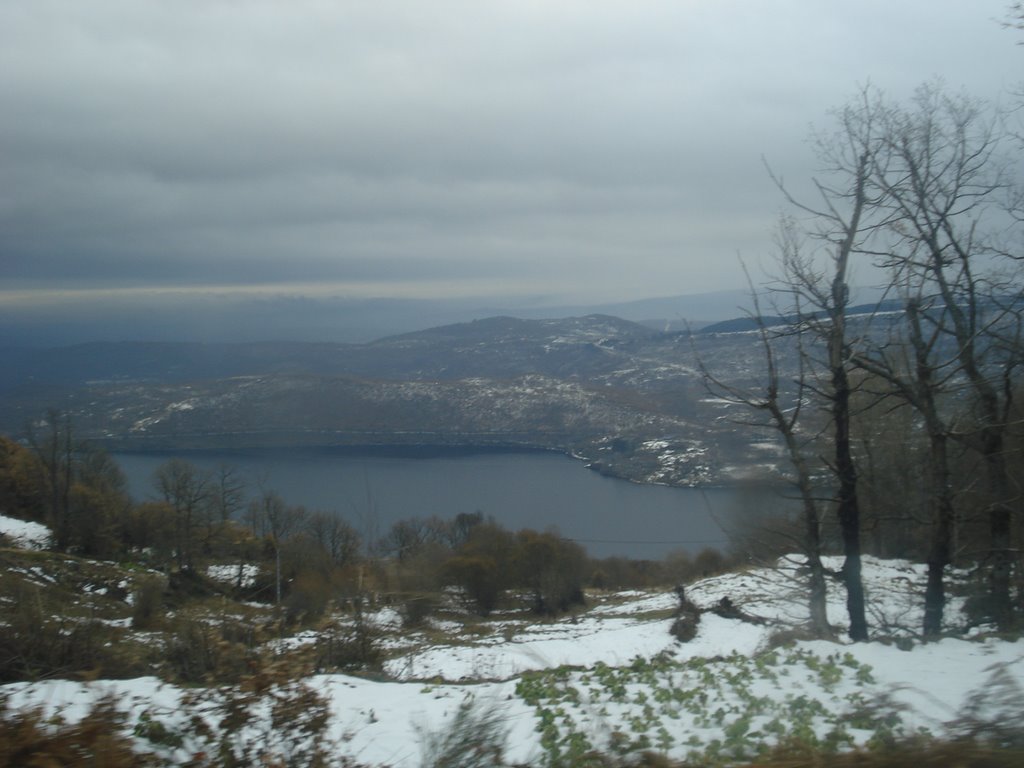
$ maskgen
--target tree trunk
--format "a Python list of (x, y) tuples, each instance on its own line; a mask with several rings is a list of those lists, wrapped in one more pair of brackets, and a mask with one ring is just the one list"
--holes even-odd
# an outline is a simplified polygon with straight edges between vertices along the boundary
[(848, 372), (848, 342), (846, 334), (846, 315), (850, 293), (848, 281), (849, 260), (854, 247), (854, 241), (860, 231), (860, 221), (866, 202), (866, 187), (870, 154), (865, 150), (859, 157), (854, 188), (854, 207), (836, 256), (834, 273), (831, 284), (830, 326), (827, 337), (832, 390), (832, 412), (835, 446), (835, 472), (838, 484), (837, 512), (844, 549), (845, 561), (842, 571), (847, 593), (847, 606), (850, 624), (849, 635), (853, 641), (866, 641), (868, 637), (862, 576), (859, 501), (857, 495), (857, 473), (851, 450), (850, 411), (851, 387)]
[(847, 606), (850, 624), (849, 635), (853, 641), (866, 641), (868, 637), (862, 576), (859, 509), (857, 494), (857, 474), (851, 451), (850, 420), (850, 387), (845, 364), (833, 365), (833, 418), (835, 433), (835, 468), (838, 485), (838, 501), (837, 512), (844, 549), (845, 561), (842, 572), (847, 592)]
[(281, 559), (279, 542), (275, 541), (275, 599), (276, 605), (280, 605), (281, 601)]
[(1012, 513), (1006, 501), (1009, 496), (1007, 468), (1003, 448), (1002, 429), (991, 429), (983, 440), (988, 488), (990, 494), (989, 507), (990, 549), (991, 568), (990, 573), (990, 592), (992, 603), (992, 617), (1001, 631), (1010, 631), (1014, 624), (1010, 591), (1013, 565), (1013, 555), (1011, 543), (1012, 527)]
[(808, 558), (810, 568), (809, 583), (809, 609), (811, 626), (816, 636), (833, 638), (832, 630), (828, 622), (827, 611), (827, 587), (824, 570), (820, 557), (816, 555)]
[(944, 571), (950, 561), (952, 536), (954, 524), (954, 511), (949, 491), (949, 475), (946, 434), (931, 434), (930, 438), (931, 446), (931, 472), (932, 476), (931, 501), (933, 513), (933, 529), (928, 561), (927, 582), (925, 594), (923, 631), (924, 637), (938, 637), (941, 632), (945, 606)]
[(827, 617), (827, 588), (824, 569), (821, 559), (820, 526), (817, 507), (813, 494), (809, 471), (796, 443), (792, 428), (782, 430), (793, 463), (797, 473), (797, 484), (802, 498), (805, 529), (805, 551), (807, 555), (809, 570), (808, 584), (809, 588), (808, 606), (811, 628), (816, 636), (832, 638), (833, 633)]

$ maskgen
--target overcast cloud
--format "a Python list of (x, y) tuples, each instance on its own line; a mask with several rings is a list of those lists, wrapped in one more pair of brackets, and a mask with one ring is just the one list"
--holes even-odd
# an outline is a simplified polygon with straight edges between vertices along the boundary
[(783, 204), (762, 167), (762, 155), (789, 179), (806, 179), (814, 169), (805, 141), (809, 128), (868, 81), (899, 98), (936, 75), (983, 98), (1001, 99), (1019, 80), (1023, 34), (1001, 29), (1004, 0), (862, 0), (858, 2), (698, 0), (463, 0), (347, 2), (324, 0), (0, 0), (0, 289), (8, 302), (30, 303), (72, 288), (80, 300), (92, 290), (175, 289), (363, 297), (543, 296), (553, 301), (609, 301), (733, 288), (742, 284), (735, 254), (756, 258), (768, 250), (772, 225)]

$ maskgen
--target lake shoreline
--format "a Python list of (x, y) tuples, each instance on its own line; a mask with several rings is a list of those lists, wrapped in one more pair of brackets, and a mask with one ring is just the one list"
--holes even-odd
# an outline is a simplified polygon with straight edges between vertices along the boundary
[(719, 521), (729, 519), (737, 495), (730, 489), (699, 489), (632, 482), (598, 473), (564, 451), (523, 447), (421, 446), (376, 446), (371, 453), (353, 446), (218, 450), (190, 450), (180, 449), (115, 451), (110, 454), (126, 473), (130, 493), (137, 499), (159, 500), (153, 474), (165, 461), (179, 457), (210, 473), (227, 466), (238, 470), (252, 495), (263, 486), (277, 491), (288, 503), (339, 514), (374, 539), (399, 519), (436, 517), (449, 518), (461, 513), (481, 512), (513, 530), (558, 528), (564, 536), (583, 543), (592, 555), (657, 559), (678, 548), (696, 551), (706, 546), (725, 546), (728, 538)]
[(128, 438), (91, 438), (91, 442), (112, 454), (151, 455), (155, 456), (229, 454), (256, 456), (266, 453), (286, 453), (290, 454), (330, 452), (340, 456), (358, 457), (423, 459), (481, 455), (558, 454), (579, 462), (588, 470), (600, 476), (646, 486), (701, 489), (727, 489), (731, 484), (684, 475), (665, 479), (652, 480), (645, 467), (631, 460), (610, 461), (608, 456), (598, 457), (570, 442), (566, 444), (562, 436), (544, 435), (546, 442), (523, 435), (499, 434), (444, 434), (426, 433), (343, 433), (333, 432), (313, 433), (248, 432), (240, 433), (177, 435), (172, 437), (139, 435)]
[(148, 456), (186, 456), (235, 455), (247, 457), (270, 456), (281, 454), (296, 456), (304, 454), (328, 455), (332, 454), (342, 457), (396, 458), (409, 459), (456, 458), (462, 456), (477, 456), (519, 454), (558, 454), (582, 461), (586, 460), (560, 449), (510, 444), (506, 445), (410, 444), (346, 444), (338, 445), (257, 446), (230, 448), (219, 447), (189, 448), (164, 447), (146, 448), (104, 447), (110, 454)]

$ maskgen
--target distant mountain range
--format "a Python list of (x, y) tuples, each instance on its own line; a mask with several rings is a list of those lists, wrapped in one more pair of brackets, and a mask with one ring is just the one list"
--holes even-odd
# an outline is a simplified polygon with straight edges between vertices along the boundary
[(645, 326), (610, 316), (595, 315), (559, 320), (528, 320), (509, 317), (494, 317), (388, 337), (363, 344), (288, 342), (217, 343), (179, 342), (94, 342), (54, 348), (0, 348), (6, 364), (0, 371), (0, 394), (26, 387), (33, 389), (71, 387), (92, 383), (127, 381), (174, 382), (216, 379), (248, 375), (286, 374), (343, 375), (373, 378), (422, 379), (456, 379), (471, 376), (498, 378), (533, 373), (561, 376), (590, 376), (615, 365), (610, 356), (598, 352), (598, 345), (615, 346), (658, 337), (659, 333)]
[(362, 344), (275, 342), (224, 344), (132, 342), (97, 342), (58, 348), (2, 350), (6, 364), (0, 373), (0, 430), (16, 435), (52, 407), (69, 412), (79, 435), (120, 449), (235, 448), (270, 446), (394, 446), (427, 445), (557, 449), (582, 457), (603, 472), (641, 481), (686, 484), (718, 481), (724, 466), (751, 462), (751, 434), (722, 419), (722, 403), (706, 397), (697, 358), (739, 384), (758, 371), (758, 350), (746, 334), (691, 334), (661, 331), (617, 317), (599, 314), (553, 320), (494, 317), (392, 336)]
[[(756, 330), (760, 327), (771, 327), (793, 322), (797, 316), (793, 315), (786, 316), (765, 314), (758, 318), (751, 315), (747, 315), (718, 322), (705, 324), (694, 331), (698, 333), (731, 333)], [(845, 315), (851, 318), (856, 318), (876, 315), (880, 313), (897, 313), (902, 312), (903, 300), (893, 299), (867, 304), (861, 304), (849, 307)], [(813, 317), (815, 313), (809, 313)]]
[(71, 304), (34, 313), (17, 306), (0, 306), (0, 346), (63, 346), (94, 341), (247, 342), (275, 340), (340, 343), (360, 343), (417, 330), (497, 316), (512, 316), (524, 319), (542, 319), (605, 314), (648, 325), (659, 330), (679, 330), (739, 316), (750, 299), (743, 290), (649, 299), (621, 303), (557, 306), (540, 300), (509, 303), (485, 298), (442, 300), (365, 299), (285, 297), (245, 298), (201, 295), (171, 302), (153, 300), (144, 304), (114, 303), (84, 309)]
[[(599, 313), (555, 319), (535, 319), (500, 315), (397, 334), (362, 343), (271, 341), (224, 343), (134, 341), (82, 343), (65, 347), (0, 347), (0, 432), (18, 436), (53, 408), (71, 415), (77, 435), (122, 450), (153, 450), (339, 446), (349, 448), (523, 448), (558, 450), (580, 457), (597, 470), (636, 481), (683, 485), (727, 482), (757, 467), (763, 475), (781, 472), (779, 447), (771, 429), (751, 427), (751, 413), (708, 391), (703, 370), (738, 392), (763, 392), (763, 352), (748, 316), (685, 331), (658, 329), (649, 324)], [(884, 334), (902, 316), (897, 303), (854, 306), (849, 315), (854, 334)], [(792, 381), (799, 366), (794, 339), (778, 337), (773, 356), (781, 381)], [(765, 317), (766, 324), (786, 321), (785, 317)]]

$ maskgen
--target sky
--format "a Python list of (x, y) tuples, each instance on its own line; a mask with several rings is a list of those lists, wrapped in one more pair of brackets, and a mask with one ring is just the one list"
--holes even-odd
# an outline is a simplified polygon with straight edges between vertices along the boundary
[(0, 0), (0, 323), (109, 309), (183, 306), (202, 297), (214, 302), (396, 299), (551, 304), (610, 302), (742, 288), (739, 256), (755, 262), (771, 250), (771, 230), (785, 204), (765, 169), (765, 160), (798, 189), (816, 172), (808, 134), (868, 82), (898, 99), (933, 77), (979, 97), (1005, 101), (1020, 80), (1024, 33), (1002, 29), (1006, 0), (865, 0), (858, 2), (699, 0), (464, 0), (348, 2), (341, 0)]

